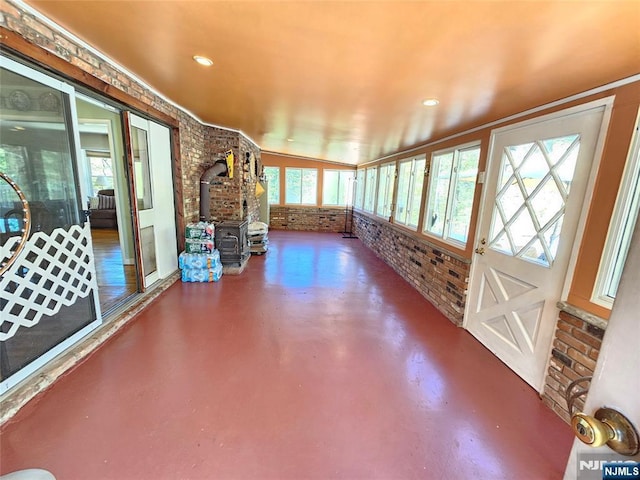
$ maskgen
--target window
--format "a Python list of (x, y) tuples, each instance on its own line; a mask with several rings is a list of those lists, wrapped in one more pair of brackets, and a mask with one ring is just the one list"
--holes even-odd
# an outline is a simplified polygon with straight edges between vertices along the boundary
[(96, 196), (98, 191), (105, 189), (114, 189), (113, 169), (112, 160), (110, 157), (109, 152), (89, 151), (85, 151), (88, 167), (90, 177), (89, 192), (91, 196)]
[(317, 169), (303, 168), (293, 168), (287, 167), (285, 170), (285, 203), (292, 204), (317, 205)]
[(375, 204), (375, 196), (377, 180), (377, 167), (366, 168), (366, 181), (364, 201), (364, 209), (365, 211), (373, 213)]
[(421, 156), (406, 160), (404, 160), (400, 163), (398, 177), (398, 190), (395, 213), (395, 223), (405, 225), (413, 229), (417, 229), (419, 219), (424, 179), (424, 172), (426, 161), (425, 157)]
[(430, 178), (424, 222), (424, 232), (455, 244), (466, 244), (472, 209), (480, 150), (480, 146), (473, 146), (434, 153), (432, 157)]
[(635, 225), (638, 217), (640, 206), (640, 140), (638, 132), (640, 125), (640, 114), (637, 122), (635, 136), (631, 146), (621, 185), (600, 264), (592, 301), (604, 307), (611, 308), (615, 299), (621, 275), (626, 259)]
[(268, 187), (268, 203), (274, 205), (280, 204), (280, 167), (266, 166), (264, 168), (264, 174), (266, 178)]
[(393, 196), (393, 190), (395, 178), (395, 162), (382, 165), (379, 169), (379, 177), (378, 192), (376, 214), (381, 217), (389, 219), (391, 215)]
[(354, 203), (356, 208), (363, 208), (364, 204), (365, 188), (365, 169), (358, 169), (356, 175), (356, 186), (355, 201)]
[(353, 199), (353, 193), (354, 171), (348, 170), (333, 170), (325, 169), (323, 173), (323, 205), (347, 206), (351, 204)]

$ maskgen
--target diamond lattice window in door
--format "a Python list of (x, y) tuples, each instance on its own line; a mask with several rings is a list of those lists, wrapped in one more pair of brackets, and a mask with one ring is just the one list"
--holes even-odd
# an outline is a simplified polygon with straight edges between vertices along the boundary
[(580, 146), (580, 136), (576, 134), (556, 138), (544, 139), (529, 143), (504, 147), (502, 157), (498, 188), (490, 233), (489, 247), (504, 254), (518, 257), (548, 267), (552, 265), (556, 254), (567, 200), (569, 194)]

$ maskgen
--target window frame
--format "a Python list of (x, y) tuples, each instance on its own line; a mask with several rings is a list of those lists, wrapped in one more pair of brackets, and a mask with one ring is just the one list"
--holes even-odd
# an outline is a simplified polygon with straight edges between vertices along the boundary
[[(318, 168), (302, 167), (285, 167), (285, 205), (318, 206)], [(289, 178), (288, 173), (295, 170), (299, 170), (301, 172), (300, 185), (300, 202), (293, 202), (289, 201), (288, 196), (288, 182)], [(314, 172), (315, 176), (315, 190), (314, 199), (313, 203), (308, 203), (303, 201), (303, 189), (304, 173), (306, 172)]]
[[(280, 185), (281, 183), (280, 179), (281, 179), (281, 166), (269, 166), (265, 165), (263, 171), (264, 177), (267, 181), (267, 186), (268, 190), (267, 195), (267, 202), (271, 205), (281, 205)], [(267, 174), (267, 170), (277, 171), (277, 175), (278, 181), (275, 189), (268, 180)], [(270, 202), (268, 197), (273, 192), (277, 192), (277, 202), (273, 203)]]
[(356, 190), (354, 200), (354, 207), (359, 209), (363, 209), (364, 205), (365, 189), (366, 173), (364, 168), (359, 168), (361, 169), (357, 169), (355, 178), (356, 184)]
[[(426, 199), (422, 215), (422, 234), (428, 237), (433, 238), (460, 249), (465, 249), (469, 240), (468, 233), (464, 243), (450, 235), (451, 229), (451, 218), (454, 205), (455, 193), (460, 173), (457, 169), (459, 162), (460, 152), (478, 149), (478, 156), (474, 184), (474, 193), (471, 199), (471, 219), (473, 215), (473, 207), (478, 179), (480, 158), (482, 153), (480, 140), (432, 152), (428, 168), (428, 174), (429, 178), (427, 184)], [(453, 157), (449, 177), (449, 182), (447, 188), (447, 193), (444, 222), (442, 236), (428, 230), (428, 222), (426, 217), (429, 211), (429, 200), (431, 196), (431, 191), (434, 186), (435, 174), (434, 164), (436, 157), (445, 155), (453, 153)]]
[(629, 249), (635, 225), (640, 217), (640, 110), (639, 110), (623, 173), (605, 243), (596, 276), (591, 301), (596, 304), (610, 310), (613, 306), (616, 297), (609, 295), (614, 283), (616, 292)]
[[(375, 215), (388, 221), (392, 218), (394, 208), (395, 183), (397, 167), (396, 162), (392, 161), (378, 166), (378, 183), (376, 191), (376, 196)], [(386, 203), (381, 203), (381, 199), (385, 202)]]
[[(355, 180), (355, 171), (348, 169), (332, 169), (323, 169), (323, 174), (322, 178), (323, 182), (322, 191), (322, 206), (335, 207), (345, 207), (351, 205), (353, 201), (353, 183)], [(327, 173), (329, 172), (338, 174), (337, 201), (336, 203), (330, 203), (326, 201), (326, 193), (325, 189), (327, 184)], [(345, 190), (345, 203), (339, 203), (341, 186), (344, 185), (343, 180), (343, 175), (348, 175), (352, 178), (350, 183), (348, 176), (345, 181), (346, 183)], [(348, 189), (351, 185), (351, 191)]]
[[(426, 165), (426, 154), (422, 154), (412, 157), (403, 159), (399, 161), (397, 169), (397, 191), (395, 194), (395, 207), (393, 217), (394, 223), (415, 231), (418, 229), (422, 215), (421, 214), (422, 201), (424, 190), (424, 180)], [(404, 220), (398, 219), (399, 209), (398, 209), (400, 194), (403, 193), (400, 189), (400, 178), (402, 167), (411, 163), (409, 175), (408, 188), (406, 192), (405, 203)], [(415, 192), (416, 184), (420, 178), (422, 180), (420, 188), (419, 202), (417, 206), (418, 219), (415, 225), (408, 223), (407, 219), (414, 210), (416, 206), (411, 201), (415, 196)], [(423, 165), (421, 169), (418, 168), (421, 161)]]
[[(366, 168), (365, 173), (365, 191), (363, 205), (363, 211), (373, 214), (376, 208), (377, 191), (378, 175), (378, 166), (375, 166)], [(368, 208), (369, 204), (368, 200), (370, 200), (370, 209)], [(372, 175), (369, 173), (372, 172)]]

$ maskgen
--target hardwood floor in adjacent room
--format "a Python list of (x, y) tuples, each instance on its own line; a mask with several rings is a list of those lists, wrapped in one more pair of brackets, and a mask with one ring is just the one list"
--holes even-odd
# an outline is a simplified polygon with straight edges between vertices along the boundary
[(522, 480), (561, 480), (573, 439), (571, 428), (543, 404), (537, 393), (462, 328), (457, 328), (387, 265), (357, 240), (343, 240), (339, 234), (270, 231), (268, 253), (251, 259), (242, 275), (226, 275), (217, 283), (175, 283), (133, 319), (130, 324), (24, 408), (1, 429), (0, 474), (24, 468), (45, 468), (59, 479), (122, 480), (239, 479)]
[(100, 303), (102, 312), (106, 312), (133, 294), (137, 291), (135, 265), (124, 265), (117, 229), (91, 229)]

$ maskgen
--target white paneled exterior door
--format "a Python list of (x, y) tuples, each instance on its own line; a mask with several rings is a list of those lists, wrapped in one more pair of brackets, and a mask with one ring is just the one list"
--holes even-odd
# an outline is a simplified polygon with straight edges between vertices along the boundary
[(536, 122), (507, 127), (493, 132), (479, 227), (476, 253), (473, 259), (465, 321), (465, 327), (482, 343), (535, 389), (541, 390), (557, 314), (556, 305), (562, 294), (604, 115), (606, 107), (602, 105), (553, 115), (552, 119), (538, 118)]
[(170, 129), (164, 126), (129, 113), (131, 157), (134, 193), (132, 197), (135, 203), (134, 208), (137, 212), (137, 231), (138, 243), (145, 288), (160, 279), (165, 278), (177, 269), (177, 246), (171, 152)]

